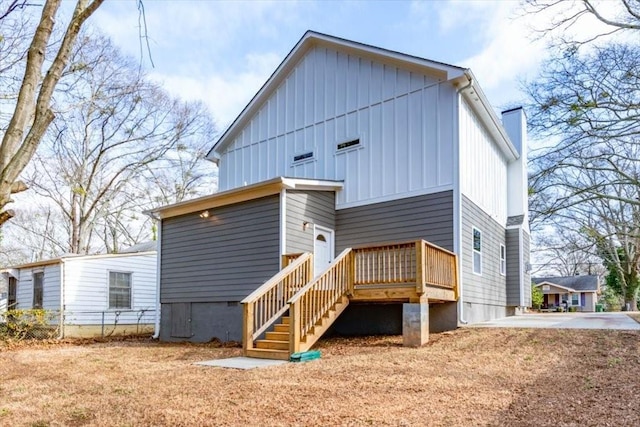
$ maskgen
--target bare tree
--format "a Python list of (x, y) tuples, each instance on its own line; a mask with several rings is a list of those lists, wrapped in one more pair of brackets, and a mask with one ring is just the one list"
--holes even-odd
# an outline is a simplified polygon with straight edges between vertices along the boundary
[[(640, 30), (640, 3), (636, 0), (609, 0), (605, 1), (593, 0), (526, 0), (525, 12), (543, 14), (551, 18), (547, 25), (537, 29), (543, 37), (547, 37), (554, 40), (557, 45), (561, 46), (569, 44), (578, 45), (588, 44), (602, 38), (630, 31)], [(606, 29), (599, 33), (581, 36), (577, 36), (571, 29), (587, 18), (592, 18), (604, 24)]]
[(82, 26), (89, 17), (97, 10), (104, 0), (78, 0), (59, 47), (45, 74), (43, 68), (47, 55), (47, 51), (61, 0), (45, 0), (40, 19), (28, 49), (22, 81), (15, 104), (12, 116), (4, 132), (0, 146), (0, 226), (12, 217), (13, 213), (4, 207), (11, 202), (11, 194), (25, 190), (26, 186), (17, 179), (34, 154), (44, 134), (54, 117), (51, 102), (54, 90), (68, 62), (69, 55)]
[(529, 85), (531, 125), (537, 135), (556, 143), (546, 146), (532, 157), (533, 173), (530, 186), (534, 189), (531, 206), (533, 221), (547, 226), (552, 225), (557, 229), (568, 228), (581, 234), (590, 243), (584, 250), (605, 260), (608, 269), (616, 271), (621, 281), (621, 288), (627, 302), (635, 309), (639, 285), (638, 272), (640, 265), (640, 120), (640, 51), (632, 46), (614, 44), (606, 47), (597, 47), (585, 55), (572, 48), (546, 63), (538, 80)]
[(38, 152), (29, 174), (29, 185), (40, 195), (47, 198), (59, 208), (68, 237), (67, 253), (87, 253), (102, 249), (113, 252), (118, 251), (122, 244), (136, 243), (141, 237), (140, 200), (148, 200), (147, 194), (154, 192), (142, 179), (156, 168), (171, 164), (171, 155), (181, 147), (208, 142), (214, 127), (203, 104), (190, 104), (171, 98), (158, 86), (147, 79), (134, 61), (122, 56), (106, 37), (98, 36), (80, 38), (79, 47), (70, 60), (69, 73), (60, 82), (54, 105), (58, 115)]

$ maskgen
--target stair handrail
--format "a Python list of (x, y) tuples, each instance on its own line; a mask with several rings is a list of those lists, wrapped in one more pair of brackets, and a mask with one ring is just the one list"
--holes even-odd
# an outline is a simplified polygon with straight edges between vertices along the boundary
[[(353, 252), (351, 248), (346, 248), (339, 256), (335, 258), (323, 272), (302, 288), (288, 300), (290, 321), (290, 353), (300, 352), (300, 342), (306, 339), (307, 335), (318, 321), (344, 296), (353, 292)], [(314, 343), (306, 342), (308, 348)]]
[(289, 306), (287, 302), (296, 292), (311, 280), (313, 272), (313, 253), (304, 253), (241, 301), (243, 308), (243, 345), (245, 350), (253, 348), (253, 341), (258, 337), (288, 310)]

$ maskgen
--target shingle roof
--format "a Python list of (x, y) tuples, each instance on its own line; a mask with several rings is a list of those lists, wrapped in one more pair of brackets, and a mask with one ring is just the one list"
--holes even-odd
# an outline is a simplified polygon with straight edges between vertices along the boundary
[(153, 251), (157, 251), (157, 241), (148, 241), (146, 242), (142, 242), (124, 249), (119, 252), (121, 253), (133, 253)]
[(532, 278), (532, 281), (537, 284), (545, 282), (558, 285), (578, 291), (597, 291), (599, 288), (599, 278), (595, 275), (576, 275), (578, 276), (550, 277), (540, 277)]

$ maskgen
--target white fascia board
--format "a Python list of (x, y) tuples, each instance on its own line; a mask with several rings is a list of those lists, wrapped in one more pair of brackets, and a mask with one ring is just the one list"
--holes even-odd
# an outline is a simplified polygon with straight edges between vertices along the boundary
[(503, 126), (501, 121), (497, 116), (486, 96), (477, 82), (477, 80), (470, 69), (466, 69), (465, 74), (467, 81), (459, 83), (466, 86), (466, 82), (471, 82), (471, 86), (465, 87), (462, 94), (480, 118), (484, 125), (496, 142), (498, 146), (506, 157), (510, 163), (519, 158), (519, 153), (511, 142)]
[(343, 181), (319, 180), (315, 179), (295, 178), (282, 178), (282, 181), (285, 188), (293, 190), (304, 190), (327, 191), (336, 191), (341, 190), (345, 187)]
[(240, 114), (223, 133), (205, 157), (217, 164), (227, 144), (231, 142), (237, 134), (257, 111), (262, 104), (288, 75), (302, 57), (315, 45), (321, 45), (356, 54), (366, 56), (384, 63), (390, 62), (418, 69), (427, 74), (434, 73), (444, 74), (444, 80), (451, 80), (465, 75), (465, 68), (429, 60), (406, 54), (311, 31), (307, 31), (245, 107)]
[(77, 254), (62, 255), (61, 257), (24, 264), (11, 267), (6, 270), (10, 274), (16, 276), (10, 271), (16, 271), (22, 269), (41, 267), (58, 264), (63, 262), (80, 261), (97, 259), (116, 258), (138, 256), (155, 255), (157, 251), (144, 251), (146, 252), (124, 253), (100, 254), (85, 255)]

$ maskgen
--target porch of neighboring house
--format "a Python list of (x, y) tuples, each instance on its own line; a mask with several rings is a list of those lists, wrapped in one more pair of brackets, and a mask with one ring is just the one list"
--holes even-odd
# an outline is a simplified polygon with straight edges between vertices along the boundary
[(458, 295), (458, 264), (456, 254), (423, 240), (413, 242), (373, 245), (346, 249), (333, 260), (326, 269), (314, 278), (313, 257), (311, 253), (284, 255), (283, 260), (283, 269), (242, 301), (244, 314), (243, 327), (243, 341), (244, 355), (252, 357), (288, 360), (292, 354), (309, 350), (351, 302), (384, 303), (403, 303), (403, 341), (406, 346), (420, 346), (428, 340), (429, 328), (429, 305), (457, 301)]
[(562, 312), (570, 310), (581, 311), (586, 304), (585, 300), (586, 298), (585, 293), (566, 292), (562, 293), (545, 293), (543, 296), (543, 303), (541, 307), (541, 311), (546, 312), (553, 312), (555, 311)]

